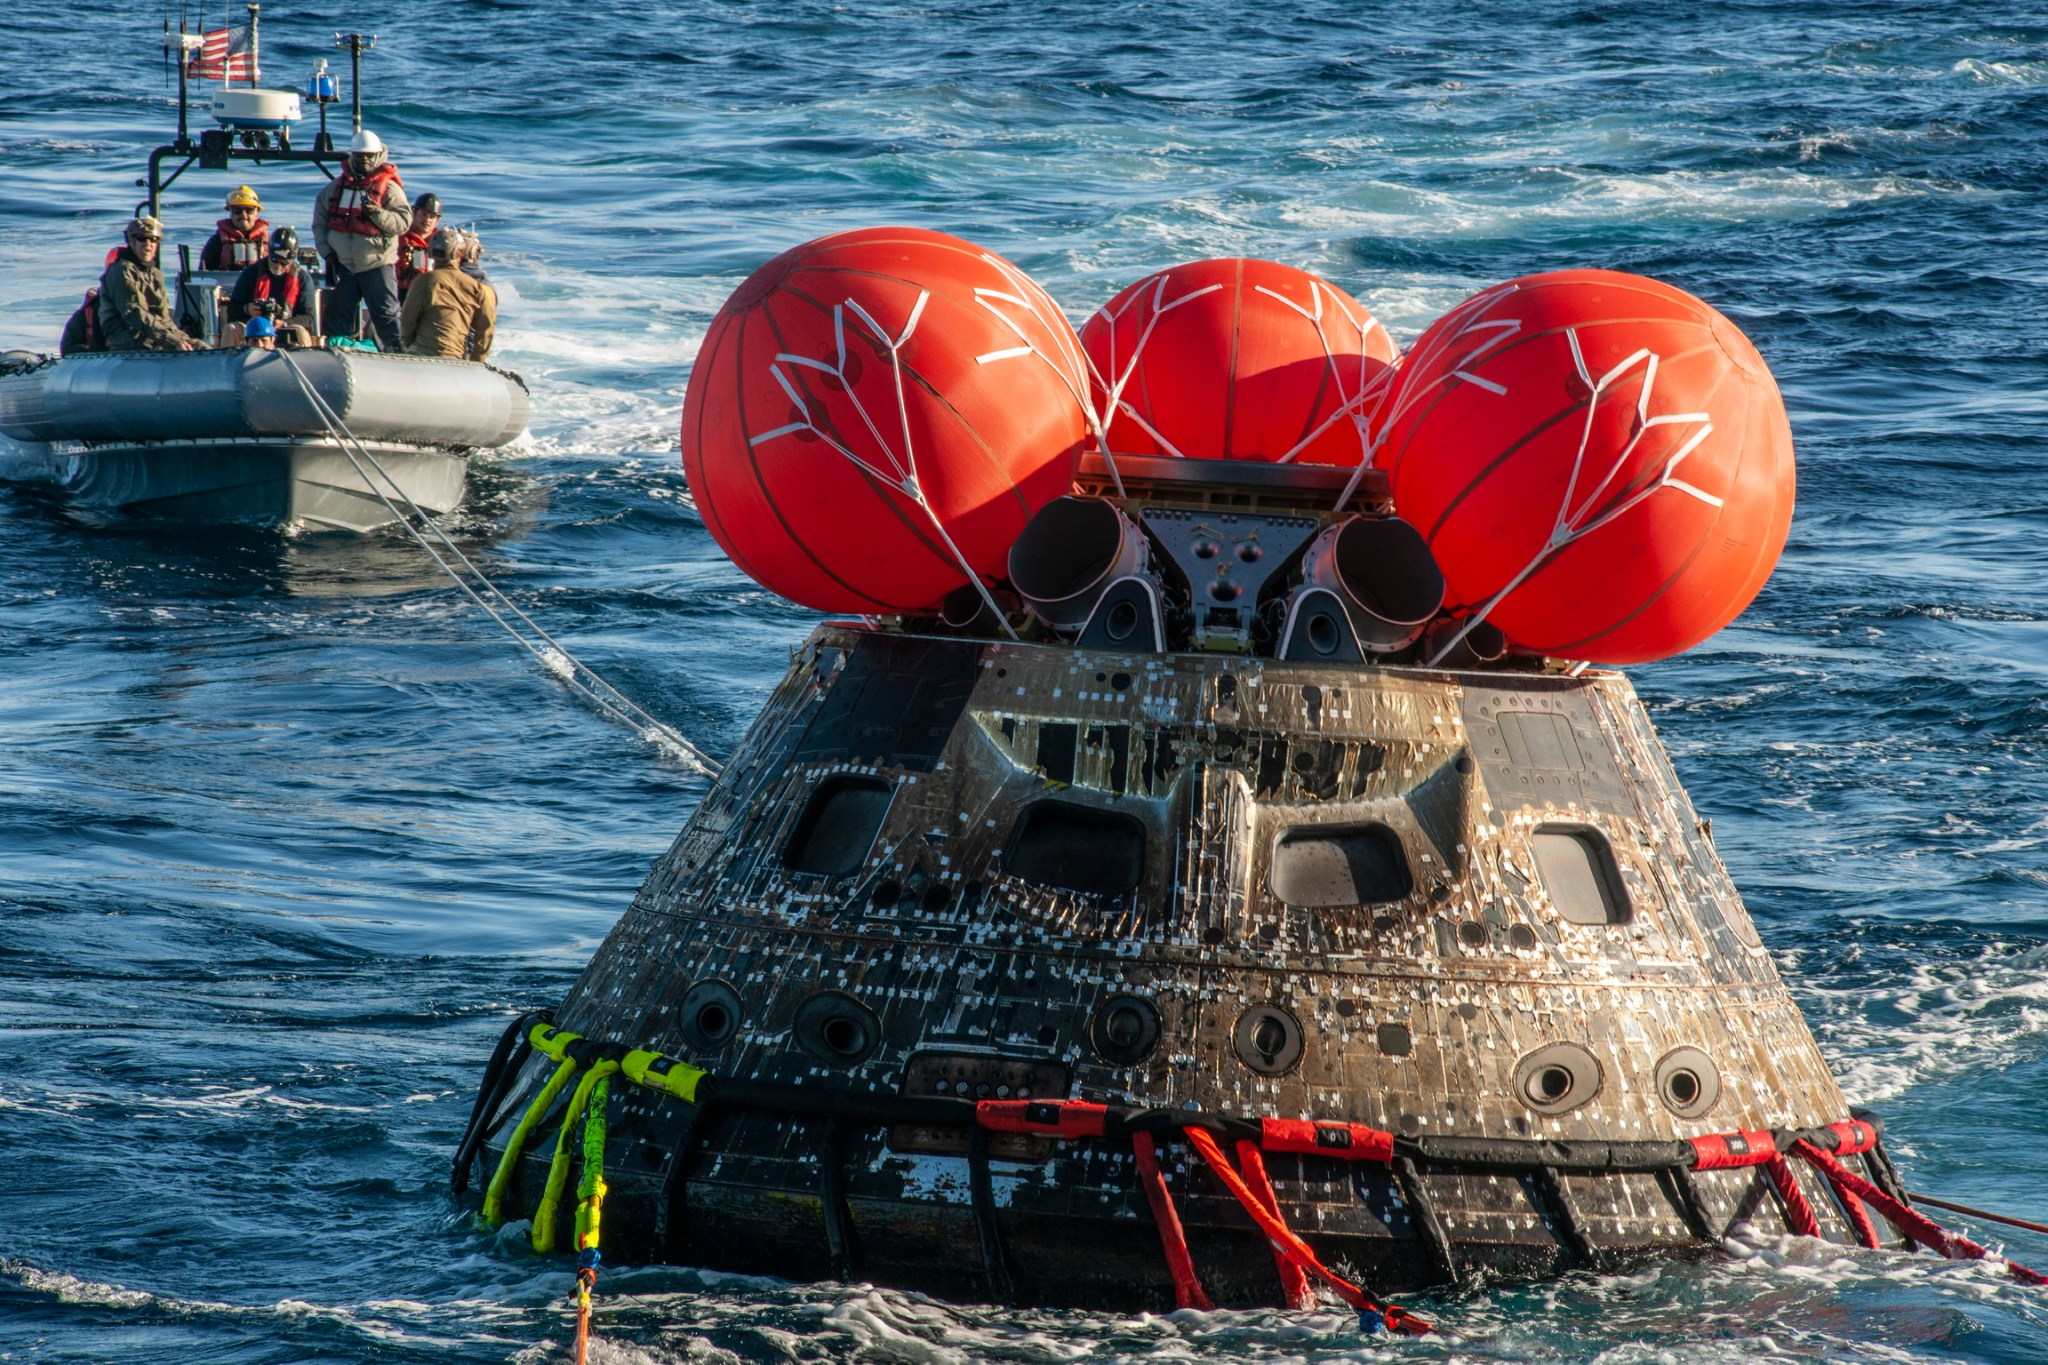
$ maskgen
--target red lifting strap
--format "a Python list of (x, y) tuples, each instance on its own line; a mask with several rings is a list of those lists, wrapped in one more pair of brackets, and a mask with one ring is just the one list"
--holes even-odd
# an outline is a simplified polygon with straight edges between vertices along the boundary
[(1880, 1249), (1881, 1243), (1868, 1210), (1856, 1194), (1829, 1174), (1829, 1182), (1838, 1202), (1847, 1216), (1862, 1246), (1867, 1249)]
[(1160, 1234), (1169, 1270), (1174, 1283), (1177, 1307), (1210, 1310), (1212, 1305), (1195, 1272), (1184, 1231), (1158, 1163), (1153, 1135), (1140, 1130), (1132, 1138), (1141, 1182)]
[(976, 1103), (976, 1119), (981, 1128), (997, 1132), (1049, 1136), (1070, 1139), (1104, 1136), (1107, 1105), (1079, 1101), (983, 1100)]
[[(1239, 1165), (1246, 1184), (1263, 1207), (1277, 1219), (1282, 1218), (1274, 1189), (1264, 1165), (1259, 1145), (1251, 1140), (1240, 1140), (1236, 1145)], [(1316, 1300), (1306, 1274), (1278, 1243), (1271, 1243), (1276, 1268), (1286, 1306), (1298, 1310), (1308, 1310), (1316, 1307)]]
[(1875, 1125), (1859, 1120), (1849, 1120), (1828, 1125), (1828, 1129), (1837, 1136), (1836, 1155), (1858, 1154), (1872, 1150), (1877, 1145), (1878, 1137)]
[(1766, 1164), (1779, 1155), (1772, 1134), (1766, 1131), (1741, 1130), (1733, 1133), (1712, 1135), (1688, 1139), (1696, 1154), (1695, 1169), (1704, 1170), (1732, 1168)]
[[(1801, 1139), (1795, 1145), (1795, 1152), (1827, 1174), (1832, 1182), (1873, 1205), (1905, 1235), (1950, 1259), (1986, 1259), (1989, 1255), (1986, 1248), (1958, 1234), (1951, 1234), (1915, 1210), (1895, 1199), (1877, 1186), (1848, 1170), (1830, 1154)], [(2048, 1287), (2048, 1277), (2010, 1260), (2005, 1265), (2012, 1278), (2031, 1285)]]
[(1357, 1161), (1391, 1162), (1393, 1153), (1394, 1134), (1352, 1123), (1266, 1118), (1261, 1120), (1261, 1146), (1265, 1151), (1325, 1156)]
[(1822, 1234), (1816, 1214), (1784, 1157), (1775, 1153), (1763, 1164), (1784, 1208), (1788, 1227), (1793, 1234), (1801, 1237), (1820, 1238)]
[(1302, 1239), (1290, 1230), (1278, 1215), (1264, 1207), (1225, 1158), (1212, 1136), (1202, 1129), (1189, 1127), (1184, 1134), (1191, 1147), (1207, 1162), (1213, 1174), (1238, 1201), (1275, 1246), (1285, 1251), (1300, 1268), (1324, 1281), (1347, 1303), (1359, 1311), (1377, 1314), (1392, 1331), (1420, 1335), (1435, 1330), (1429, 1322), (1383, 1302), (1328, 1269)]

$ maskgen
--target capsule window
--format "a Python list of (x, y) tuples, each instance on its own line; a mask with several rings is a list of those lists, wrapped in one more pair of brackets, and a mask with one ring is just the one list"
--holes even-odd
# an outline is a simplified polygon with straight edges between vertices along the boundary
[(791, 871), (836, 876), (852, 873), (862, 865), (886, 816), (893, 790), (889, 783), (870, 777), (839, 776), (826, 779), (812, 794), (785, 849), (784, 863)]
[(1302, 827), (1283, 832), (1275, 845), (1269, 884), (1274, 896), (1289, 905), (1314, 908), (1355, 906), (1402, 900), (1414, 887), (1410, 870), (1398, 836), (1385, 824), (1346, 827)]
[(1117, 897), (1130, 894), (1143, 878), (1145, 841), (1143, 824), (1129, 816), (1055, 800), (1036, 802), (1024, 811), (1005, 857), (1005, 868), (1010, 874), (1049, 886), (1085, 894)]
[(1631, 909), (1611, 848), (1604, 836), (1592, 829), (1580, 826), (1545, 825), (1536, 830), (1531, 842), (1537, 869), (1545, 890), (1565, 921), (1587, 925), (1610, 925), (1628, 922)]

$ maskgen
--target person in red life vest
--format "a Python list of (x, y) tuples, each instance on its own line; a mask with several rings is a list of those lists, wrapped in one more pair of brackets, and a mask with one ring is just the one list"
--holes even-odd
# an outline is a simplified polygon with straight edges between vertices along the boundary
[(316, 288), (309, 273), (297, 262), (297, 234), (286, 226), (271, 233), (266, 259), (244, 270), (233, 287), (228, 310), (231, 321), (224, 332), (222, 345), (238, 345), (237, 330), (262, 317), (275, 323), (275, 335), (284, 345), (301, 347), (314, 345), (315, 302)]
[(430, 248), (431, 239), (439, 223), (442, 205), (436, 194), (422, 194), (413, 204), (411, 224), (401, 237), (399, 254), (396, 264), (396, 277), (401, 301), (415, 278), (432, 270), (434, 265)]
[[(103, 352), (109, 348), (98, 323), (98, 301), (100, 289), (96, 286), (87, 290), (81, 305), (68, 319), (60, 336), (59, 354), (65, 356), (82, 353)], [(122, 253), (122, 247), (108, 248), (103, 261), (103, 269), (112, 266)]]
[(358, 306), (366, 308), (380, 348), (393, 353), (401, 349), (395, 265), (401, 237), (411, 222), (411, 209), (396, 168), (389, 162), (383, 143), (373, 132), (363, 128), (351, 140), (345, 169), (319, 193), (314, 210), (314, 244), (327, 266), (334, 293), (323, 323), (330, 336), (350, 336), (358, 333)]
[(215, 232), (201, 248), (199, 268), (212, 271), (240, 270), (259, 262), (264, 255), (270, 225), (260, 217), (261, 206), (255, 191), (247, 185), (239, 186), (227, 196), (225, 207), (229, 216), (218, 221)]
[(86, 291), (82, 305), (68, 318), (60, 338), (59, 354), (63, 356), (106, 350), (105, 342), (99, 331), (97, 317), (98, 287)]

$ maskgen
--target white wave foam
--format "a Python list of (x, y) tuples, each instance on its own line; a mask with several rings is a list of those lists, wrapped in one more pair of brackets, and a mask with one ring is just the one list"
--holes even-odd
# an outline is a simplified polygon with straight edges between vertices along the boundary
[(1562, 190), (1546, 186), (1540, 195), (1485, 197), (1374, 181), (1349, 193), (1345, 201), (1296, 202), (1279, 210), (1280, 221), (1322, 233), (1364, 234), (1399, 239), (1512, 237), (1534, 227), (1572, 222), (1605, 225), (1666, 220), (1742, 222), (1802, 216), (1892, 199), (1962, 191), (1959, 187), (1894, 175), (1843, 178), (1812, 171), (1787, 168), (1746, 172), (1669, 171), (1639, 175), (1592, 175), (1560, 169), (1553, 174), (1567, 183)]
[(2033, 86), (2048, 84), (2048, 63), (2033, 61), (2010, 62), (1992, 61), (1976, 58), (1965, 58), (1954, 63), (1950, 70), (1953, 74), (1964, 76), (1976, 83)]
[[(48, 1271), (23, 1261), (11, 1259), (0, 1263), (0, 1272), (12, 1276), (28, 1289), (47, 1295), (61, 1303), (127, 1309), (139, 1309), (165, 1303), (158, 1295), (58, 1272)], [(225, 1310), (225, 1304), (196, 1304), (192, 1306)]]
[(2048, 1041), (2048, 943), (1998, 941), (1965, 958), (1903, 961), (1899, 984), (1887, 990), (1863, 980), (1840, 987), (1821, 984), (1797, 970), (1798, 949), (1787, 955), (1786, 973), (1846, 1094), (1858, 1105), (1876, 1105), (1918, 1086), (1996, 1070), (2042, 1053)]

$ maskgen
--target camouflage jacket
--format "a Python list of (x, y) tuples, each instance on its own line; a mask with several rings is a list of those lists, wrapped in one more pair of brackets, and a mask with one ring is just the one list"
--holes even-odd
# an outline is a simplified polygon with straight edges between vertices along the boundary
[(176, 350), (191, 339), (173, 322), (168, 288), (162, 272), (155, 264), (144, 264), (125, 246), (101, 276), (98, 310), (98, 323), (108, 351), (149, 350)]

